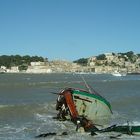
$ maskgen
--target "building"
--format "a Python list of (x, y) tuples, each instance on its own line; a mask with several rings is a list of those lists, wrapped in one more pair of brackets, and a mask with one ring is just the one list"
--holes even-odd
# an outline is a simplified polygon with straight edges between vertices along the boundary
[(7, 72), (12, 73), (18, 73), (19, 71), (18, 66), (13, 66), (9, 69), (7, 69)]

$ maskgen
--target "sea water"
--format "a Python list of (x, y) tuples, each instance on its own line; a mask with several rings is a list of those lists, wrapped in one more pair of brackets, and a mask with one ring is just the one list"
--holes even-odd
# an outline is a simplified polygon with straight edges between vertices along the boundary
[[(100, 134), (92, 136), (88, 133), (80, 133), (75, 131), (76, 127), (72, 122), (66, 121), (57, 121), (52, 118), (56, 116), (57, 112), (55, 109), (57, 95), (51, 92), (57, 93), (61, 90), (66, 87), (70, 87), (86, 89), (80, 75), (76, 74), (6, 74), (0, 74), (0, 140), (32, 140), (36, 139), (63, 140), (101, 140), (108, 140), (113, 135), (113, 136), (118, 134)], [(140, 75), (129, 75), (122, 77), (115, 77), (111, 75), (107, 74), (84, 74), (83, 76), (87, 83), (95, 90), (107, 99), (111, 103), (113, 113), (112, 117), (110, 121), (110, 125), (117, 124), (124, 124), (128, 122), (135, 125), (140, 125)], [(57, 133), (57, 136), (51, 136), (44, 138), (34, 138), (38, 135), (44, 133), (48, 133), (53, 132)], [(140, 136), (130, 136), (124, 135), (119, 138), (122, 139), (136, 139), (140, 139)], [(63, 132), (67, 132), (69, 134), (65, 136), (59, 135)]]

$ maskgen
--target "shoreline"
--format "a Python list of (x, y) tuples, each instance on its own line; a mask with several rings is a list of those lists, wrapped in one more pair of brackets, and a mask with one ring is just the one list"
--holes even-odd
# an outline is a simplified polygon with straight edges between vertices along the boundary
[[(55, 72), (47, 73), (39, 72), (41, 73), (36, 73), (22, 72), (2, 72), (4, 73), (0, 73), (1, 74), (79, 74), (83, 75), (90, 74), (97, 74), (95, 75), (104, 74), (108, 74), (112, 75), (112, 73), (103, 73), (105, 72), (101, 73), (85, 72), (75, 72), (77, 73), (73, 72)], [(126, 75), (140, 75), (140, 73), (136, 72), (131, 72), (133, 73), (126, 73)]]

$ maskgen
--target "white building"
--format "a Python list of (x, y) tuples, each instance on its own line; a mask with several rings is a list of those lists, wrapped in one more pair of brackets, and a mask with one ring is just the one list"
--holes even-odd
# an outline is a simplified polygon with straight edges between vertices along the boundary
[(95, 66), (97, 58), (94, 56), (92, 58), (91, 56), (88, 60), (88, 66)]
[(6, 70), (6, 67), (5, 66), (1, 66), (1, 69)]
[(14, 66), (9, 69), (7, 69), (7, 72), (12, 73), (18, 73), (19, 71), (18, 66)]
[(45, 62), (39, 62), (41, 61), (37, 62), (32, 62), (30, 63), (32, 67), (33, 66), (40, 66), (45, 65)]
[(105, 54), (107, 61), (113, 61), (114, 57), (115, 56), (111, 53), (105, 53)]

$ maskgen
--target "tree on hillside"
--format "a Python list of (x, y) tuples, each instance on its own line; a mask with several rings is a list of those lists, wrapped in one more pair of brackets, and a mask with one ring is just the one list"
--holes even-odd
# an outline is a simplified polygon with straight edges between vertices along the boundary
[(136, 54), (138, 55), (139, 58), (140, 56), (140, 54)]
[(26, 55), (22, 57), (22, 58), (23, 63), (27, 63), (26, 64), (30, 65), (31, 59), (32, 58), (28, 55)]
[(134, 52), (132, 51), (127, 52), (126, 54), (128, 58), (132, 58), (134, 56)]
[(35, 62), (39, 61), (44, 62), (44, 58), (42, 57), (34, 56), (24, 55), (26, 56), (14, 55), (9, 56), (7, 55), (3, 55), (1, 56), (0, 57), (0, 66), (7, 66), (5, 67), (9, 68), (13, 66), (22, 66), (20, 67), (24, 69), (28, 66), (26, 65), (30, 65), (30, 62)]
[[(118, 53), (122, 56), (119, 57), (125, 58), (125, 61), (129, 61), (128, 60), (132, 62), (135, 62), (136, 60), (136, 56), (133, 51), (128, 51), (130, 52), (122, 53)], [(126, 57), (127, 55), (127, 59)]]
[(18, 67), (19, 71), (26, 70), (28, 69), (28, 65), (27, 64), (23, 64)]
[(0, 55), (0, 66), (6, 66), (8, 69), (10, 66), (10, 61), (11, 63), (10, 57), (6, 55), (2, 55), (1, 57)]
[(82, 58), (74, 61), (73, 62), (83, 66), (87, 66), (88, 60), (87, 58)]
[(103, 54), (99, 55), (95, 58), (98, 60), (106, 60), (106, 56)]

